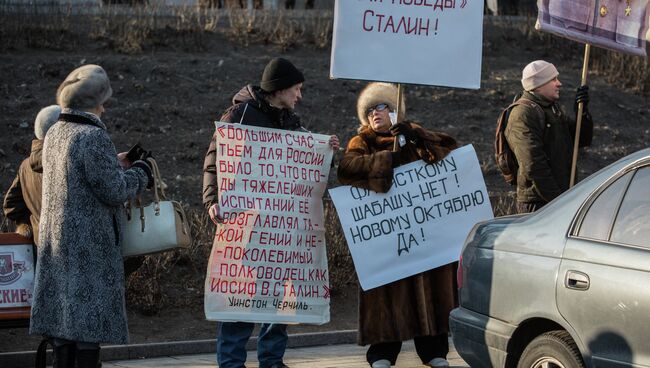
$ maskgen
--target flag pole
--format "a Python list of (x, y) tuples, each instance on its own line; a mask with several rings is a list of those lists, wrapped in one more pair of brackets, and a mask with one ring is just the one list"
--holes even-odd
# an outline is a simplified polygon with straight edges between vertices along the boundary
[[(576, 121), (576, 125), (574, 142), (570, 181), (570, 187), (574, 186), (576, 180), (577, 162), (579, 148), (581, 127), (583, 115), (584, 107), (585, 109), (584, 102), (580, 102), (578, 105), (578, 109)], [(585, 85), (587, 84), (588, 68), (590, 52), (590, 44), (585, 44), (584, 56), (582, 73), (581, 80), (581, 86)]]

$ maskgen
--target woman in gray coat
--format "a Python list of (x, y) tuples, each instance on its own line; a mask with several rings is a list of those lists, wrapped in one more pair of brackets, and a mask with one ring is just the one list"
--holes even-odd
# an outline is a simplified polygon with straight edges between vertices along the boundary
[(99, 363), (99, 343), (128, 343), (128, 334), (124, 296), (124, 275), (120, 241), (120, 211), (126, 201), (144, 190), (152, 181), (149, 165), (141, 160), (129, 163), (123, 154), (118, 155), (100, 117), (104, 110), (103, 105), (112, 93), (108, 76), (99, 65), (84, 65), (71, 72), (57, 90), (57, 102), (62, 108), (59, 120), (48, 132), (43, 147), (43, 192), (37, 267), (30, 330), (30, 334), (42, 334), (54, 343), (54, 367), (76, 367), (97, 367)]

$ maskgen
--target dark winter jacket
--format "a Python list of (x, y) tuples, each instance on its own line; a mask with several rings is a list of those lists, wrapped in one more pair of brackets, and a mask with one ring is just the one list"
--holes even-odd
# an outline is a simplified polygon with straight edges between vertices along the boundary
[[(304, 130), (300, 124), (300, 119), (294, 112), (288, 109), (280, 109), (270, 106), (264, 98), (263, 92), (258, 86), (247, 85), (240, 90), (233, 98), (231, 107), (226, 110), (219, 121), (236, 124), (237, 123), (261, 127), (289, 130)], [(216, 136), (213, 135), (207, 152), (204, 160), (203, 171), (203, 203), (206, 209), (210, 207), (217, 200), (218, 190), (216, 166)]]
[(7, 192), (4, 199), (3, 208), (5, 216), (18, 224), (24, 224), (29, 226), (34, 241), (38, 246), (39, 224), (41, 205), (42, 183), (42, 156), (43, 140), (36, 139), (32, 141), (30, 157), (24, 160), (19, 167), (18, 173), (11, 186)]
[[(545, 114), (543, 123), (539, 114), (534, 107), (519, 105), (513, 108), (510, 114), (505, 131), (505, 136), (509, 145), (515, 154), (519, 165), (517, 176), (517, 202), (536, 202), (547, 203), (568, 189), (570, 181), (571, 167), (576, 124), (575, 120), (566, 115), (557, 102), (552, 102), (540, 96), (525, 91), (522, 97), (531, 100), (540, 106)], [(580, 146), (590, 146), (593, 133), (593, 123), (588, 113), (584, 115), (588, 118), (583, 120), (580, 137)]]
[[(115, 148), (102, 121), (94, 115), (64, 108), (60, 120), (48, 131), (43, 147), (43, 196), (34, 295), (31, 317), (30, 333), (82, 342), (123, 344), (128, 342), (128, 332), (124, 294), (125, 284), (120, 239), (120, 213), (125, 202), (144, 190), (149, 180), (145, 169), (138, 166), (123, 171), (119, 166)], [(65, 114), (69, 114), (84, 123), (65, 121)]]
[[(457, 297), (455, 273), (458, 264), (453, 263), (366, 291), (360, 290), (359, 309), (359, 332), (358, 341), (361, 345), (410, 340), (416, 336), (431, 336), (449, 332), (448, 315), (456, 304)], [(393, 168), (411, 162), (422, 159), (428, 162), (437, 162), (458, 146), (456, 141), (448, 135), (427, 130), (414, 123), (410, 123), (419, 139), (409, 143), (398, 152), (392, 153), (395, 138), (389, 134), (376, 133), (368, 126), (362, 127), (359, 134), (350, 141), (339, 165), (338, 176), (340, 183), (366, 188), (380, 192), (387, 192), (392, 184)]]

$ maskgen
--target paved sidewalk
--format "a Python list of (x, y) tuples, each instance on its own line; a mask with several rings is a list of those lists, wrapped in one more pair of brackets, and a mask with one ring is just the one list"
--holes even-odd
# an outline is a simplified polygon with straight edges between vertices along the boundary
[[(362, 347), (354, 344), (346, 344), (342, 345), (333, 345), (287, 349), (285, 356), (285, 363), (292, 368), (309, 368), (320, 367), (325, 368), (329, 367), (344, 368), (368, 368), (365, 358), (366, 347)], [(198, 368), (217, 367), (215, 360), (215, 354), (202, 354), (196, 355), (168, 356), (170, 357), (104, 362), (103, 368), (160, 368), (173, 367)], [(395, 367), (406, 368), (424, 367), (417, 356), (413, 341), (403, 343), (402, 351)], [(458, 368), (470, 367), (458, 356), (452, 345), (448, 358), (451, 367)], [(255, 351), (248, 351), (248, 357), (247, 368), (258, 368)]]

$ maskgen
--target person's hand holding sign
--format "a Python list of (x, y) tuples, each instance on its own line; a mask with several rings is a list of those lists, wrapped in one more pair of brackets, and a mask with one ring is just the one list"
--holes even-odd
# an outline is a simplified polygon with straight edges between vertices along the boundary
[(220, 208), (218, 203), (216, 203), (210, 206), (208, 211), (210, 218), (215, 225), (220, 224), (218, 223), (223, 223), (223, 218), (220, 213)]

